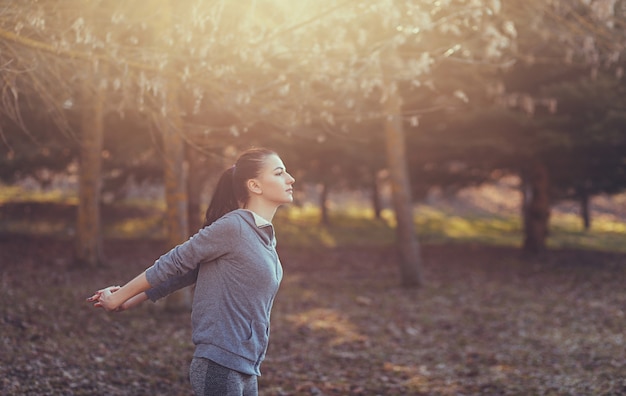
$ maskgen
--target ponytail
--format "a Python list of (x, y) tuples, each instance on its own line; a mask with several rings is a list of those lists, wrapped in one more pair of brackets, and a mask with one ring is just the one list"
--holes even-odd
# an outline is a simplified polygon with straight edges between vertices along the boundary
[(206, 212), (204, 227), (208, 226), (227, 213), (239, 208), (247, 205), (249, 198), (249, 193), (246, 185), (247, 181), (258, 176), (264, 164), (267, 157), (271, 155), (277, 155), (274, 151), (263, 148), (253, 148), (243, 152), (239, 157), (235, 165), (225, 171), (221, 176), (217, 184), (212, 199)]
[(205, 227), (211, 224), (224, 215), (229, 212), (239, 208), (239, 204), (236, 198), (233, 186), (233, 175), (235, 168), (234, 166), (224, 171), (219, 179), (205, 216)]

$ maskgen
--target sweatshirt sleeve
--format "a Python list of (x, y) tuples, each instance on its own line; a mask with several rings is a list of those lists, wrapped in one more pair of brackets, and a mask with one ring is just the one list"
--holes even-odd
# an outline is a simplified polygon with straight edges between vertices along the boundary
[(173, 277), (146, 291), (146, 294), (150, 300), (154, 302), (182, 288), (193, 285), (196, 282), (198, 273), (198, 266), (196, 269), (181, 275)]
[(239, 237), (241, 228), (238, 216), (227, 214), (209, 226), (205, 227), (185, 242), (175, 247), (155, 261), (153, 265), (146, 270), (146, 277), (151, 287), (155, 287), (172, 278), (181, 277), (190, 272), (196, 270), (200, 263), (213, 261), (227, 254), (232, 251), (232, 245)]

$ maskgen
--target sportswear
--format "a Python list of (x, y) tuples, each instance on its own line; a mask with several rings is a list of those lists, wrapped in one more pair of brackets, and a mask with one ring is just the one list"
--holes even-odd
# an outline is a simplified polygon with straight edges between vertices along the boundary
[(226, 214), (162, 256), (146, 271), (146, 277), (151, 287), (146, 293), (151, 300), (155, 301), (181, 288), (196, 283), (192, 307), (192, 338), (196, 348), (193, 356), (209, 359), (221, 365), (245, 374), (260, 375), (260, 365), (265, 356), (269, 339), (271, 309), (283, 275), (282, 267), (276, 249), (276, 241), (273, 225), (249, 210), (239, 209)]

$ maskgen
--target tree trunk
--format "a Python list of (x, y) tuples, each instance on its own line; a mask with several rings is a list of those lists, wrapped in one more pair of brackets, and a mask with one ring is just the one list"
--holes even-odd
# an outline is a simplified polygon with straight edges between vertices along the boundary
[[(168, 81), (165, 87), (164, 107), (165, 111), (157, 120), (159, 129), (163, 139), (163, 152), (164, 158), (163, 165), (165, 190), (167, 231), (166, 242), (166, 249), (170, 249), (188, 239), (188, 228), (187, 176), (185, 157), (185, 144), (182, 135), (182, 123), (180, 107), (178, 81), (172, 79)], [(154, 25), (158, 30), (154, 33), (160, 35), (169, 33), (174, 29), (171, 17), (174, 6), (172, 0), (162, 0), (157, 3), (153, 17)], [(166, 309), (173, 310), (190, 309), (192, 299), (192, 289), (188, 287), (173, 293), (164, 300)], [(170, 61), (169, 66), (174, 66)]]
[(580, 197), (581, 215), (583, 222), (583, 226), (585, 231), (589, 231), (591, 226), (590, 205), (590, 199), (589, 195), (586, 191), (582, 191)]
[(385, 103), (386, 120), (385, 127), (387, 159), (389, 168), (393, 203), (397, 225), (397, 238), (400, 254), (401, 285), (408, 287), (414, 287), (421, 285), (421, 258), (419, 244), (417, 240), (413, 216), (413, 208), (411, 196), (410, 181), (407, 166), (404, 131), (401, 116), (401, 100), (395, 86), (391, 86), (389, 95)]
[(79, 200), (78, 204), (75, 243), (75, 265), (95, 267), (103, 262), (101, 229), (100, 220), (101, 174), (101, 164), (103, 141), (104, 105), (105, 88), (102, 82), (96, 88), (95, 94), (85, 87), (83, 100), (87, 107), (82, 111), (80, 149), (80, 162), (78, 182), (78, 190)]
[(328, 202), (329, 188), (328, 182), (324, 181), (321, 185), (320, 199), (321, 219), (321, 224), (326, 226), (330, 225), (329, 214)]
[[(165, 199), (166, 199), (166, 220), (167, 226), (166, 249), (170, 249), (188, 239), (187, 178), (184, 141), (181, 135), (181, 129), (182, 121), (179, 116), (176, 87), (170, 86), (167, 100), (168, 117), (161, 117), (159, 128), (163, 138)], [(192, 297), (190, 288), (185, 288), (174, 293), (166, 298), (166, 309), (177, 310), (190, 308)]]
[(187, 192), (188, 196), (188, 235), (194, 235), (203, 225), (203, 220), (201, 204), (201, 198), (204, 187), (212, 166), (206, 157), (198, 150), (186, 144), (186, 157), (189, 165), (188, 170)]
[(524, 200), (525, 204), (524, 217), (524, 239), (523, 250), (525, 253), (536, 254), (545, 250), (548, 233), (548, 229), (550, 213), (549, 184), (549, 178), (548, 171), (544, 164), (534, 162), (525, 178), (525, 195)]
[(167, 234), (167, 244), (171, 247), (181, 243), (188, 238), (187, 211), (187, 198), (186, 187), (187, 173), (185, 168), (184, 145), (183, 139), (173, 127), (167, 127), (162, 131), (164, 144), (164, 173), (166, 204)]
[(374, 212), (374, 216), (377, 220), (381, 219), (382, 206), (380, 196), (379, 181), (378, 174), (375, 170), (372, 173), (372, 186), (371, 193), (372, 205)]

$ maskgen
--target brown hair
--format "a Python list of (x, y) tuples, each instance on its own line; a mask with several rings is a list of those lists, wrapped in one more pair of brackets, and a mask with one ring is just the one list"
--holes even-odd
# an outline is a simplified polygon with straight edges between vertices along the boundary
[(205, 216), (205, 222), (204, 226), (208, 226), (227, 213), (247, 204), (249, 197), (249, 193), (246, 185), (247, 181), (258, 176), (267, 156), (276, 155), (274, 151), (264, 148), (253, 148), (245, 151), (239, 156), (235, 164), (223, 172), (217, 184), (213, 195)]

